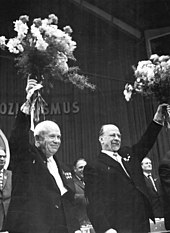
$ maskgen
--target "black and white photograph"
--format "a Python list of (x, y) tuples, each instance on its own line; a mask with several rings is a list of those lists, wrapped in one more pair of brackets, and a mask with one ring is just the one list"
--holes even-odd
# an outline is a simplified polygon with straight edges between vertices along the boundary
[(0, 186), (0, 233), (165, 233), (170, 232), (170, 0), (0, 0)]

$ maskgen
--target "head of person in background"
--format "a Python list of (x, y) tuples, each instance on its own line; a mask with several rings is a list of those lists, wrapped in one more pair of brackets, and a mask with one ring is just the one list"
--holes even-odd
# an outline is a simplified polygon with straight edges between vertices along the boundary
[(5, 148), (0, 147), (0, 169), (1, 171), (4, 167), (6, 163), (6, 153), (4, 149)]
[(121, 143), (121, 134), (119, 129), (116, 125), (110, 124), (106, 124), (101, 127), (99, 134), (99, 141), (101, 145), (102, 150), (110, 151), (112, 152), (116, 152), (120, 149)]
[(144, 173), (148, 175), (152, 173), (152, 164), (151, 159), (150, 159), (147, 157), (146, 157), (142, 160), (141, 165), (143, 172)]
[(61, 134), (59, 126), (54, 122), (52, 121), (46, 120), (44, 121), (43, 121), (38, 124), (37, 125), (34, 130), (35, 146), (39, 148), (46, 156), (48, 158), (54, 155), (58, 150), (60, 146), (61, 142)]
[(73, 165), (73, 168), (75, 176), (81, 180), (83, 180), (84, 176), (83, 173), (84, 167), (85, 167), (87, 163), (85, 159), (84, 158), (80, 158), (76, 160)]

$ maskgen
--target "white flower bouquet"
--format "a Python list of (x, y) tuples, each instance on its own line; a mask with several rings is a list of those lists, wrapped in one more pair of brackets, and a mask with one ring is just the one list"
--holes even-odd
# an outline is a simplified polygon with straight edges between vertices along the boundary
[[(159, 56), (156, 54), (152, 55), (151, 54), (150, 60), (140, 61), (139, 60), (137, 68), (133, 67), (134, 71), (135, 80), (134, 84), (127, 84), (126, 83), (124, 92), (125, 98), (128, 102), (134, 94), (138, 93), (144, 96), (149, 97), (154, 97), (159, 104), (165, 103), (170, 104), (170, 57), (169, 55), (165, 55)], [(166, 109), (166, 107), (164, 113), (165, 123), (168, 129), (169, 127), (170, 129), (170, 116)]]
[[(54, 14), (50, 14), (47, 18), (43, 19), (39, 18), (34, 19), (31, 25), (29, 27), (29, 17), (26, 15), (20, 16), (19, 19), (14, 22), (14, 29), (17, 35), (13, 38), (8, 39), (3, 36), (0, 37), (0, 48), (4, 50), (4, 49), (8, 48), (9, 52), (15, 55), (15, 63), (19, 73), (23, 76), (22, 77), (35, 79), (43, 85), (44, 89), (46, 88), (49, 93), (50, 87), (53, 87), (53, 81), (56, 79), (63, 81), (67, 81), (72, 83), (81, 89), (85, 88), (95, 89), (95, 85), (89, 83), (87, 77), (78, 73), (79, 69), (77, 66), (69, 67), (68, 63), (70, 59), (74, 62), (76, 60), (73, 54), (76, 47), (76, 42), (72, 40), (71, 34), (72, 30), (70, 26), (65, 26), (63, 30), (59, 29), (58, 24), (58, 18)], [(42, 98), (39, 90), (37, 90), (37, 96), (34, 100), (34, 107), (37, 112), (36, 117), (37, 115), (37, 122), (39, 119), (39, 111), (43, 112), (43, 106), (45, 102)]]
[(128, 102), (134, 94), (138, 93), (144, 96), (152, 96), (160, 103), (169, 103), (170, 101), (170, 56), (167, 55), (159, 56), (155, 54), (151, 55), (150, 59), (145, 61), (139, 61), (138, 64), (137, 68), (133, 67), (135, 79), (134, 84), (127, 84), (126, 83), (124, 92), (125, 98)]

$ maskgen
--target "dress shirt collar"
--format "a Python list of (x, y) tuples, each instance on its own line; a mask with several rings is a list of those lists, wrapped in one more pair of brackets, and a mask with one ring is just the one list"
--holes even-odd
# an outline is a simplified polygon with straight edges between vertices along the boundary
[(53, 156), (51, 156), (47, 158), (47, 161), (54, 161), (54, 160)]
[(143, 172), (144, 175), (148, 178), (149, 175), (153, 176), (151, 175), (153, 174), (149, 173)]
[(118, 158), (122, 157), (116, 152), (114, 152), (105, 150), (101, 150), (101, 152), (106, 154), (110, 157), (117, 161), (118, 159)]

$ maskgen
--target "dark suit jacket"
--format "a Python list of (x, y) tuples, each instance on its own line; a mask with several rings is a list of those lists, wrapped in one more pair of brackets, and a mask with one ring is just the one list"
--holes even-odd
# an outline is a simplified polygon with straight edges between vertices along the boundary
[(11, 162), (10, 166), (13, 171), (13, 182), (12, 197), (4, 228), (6, 230), (14, 232), (31, 233), (46, 233), (50, 231), (54, 224), (59, 224), (61, 219), (58, 213), (61, 213), (62, 207), (63, 206), (66, 219), (67, 228), (69, 233), (73, 233), (75, 230), (79, 229), (79, 225), (74, 216), (73, 210), (74, 194), (71, 190), (74, 190), (74, 184), (69, 170), (61, 165), (54, 155), (54, 158), (59, 168), (59, 172), (65, 186), (69, 191), (61, 197), (59, 189), (53, 177), (50, 173), (47, 167), (47, 161), (45, 155), (34, 146), (29, 143), (30, 116), (25, 115), (21, 112), (19, 112), (10, 140), (11, 158)]
[(154, 215), (155, 218), (161, 218), (165, 217), (163, 215), (163, 205), (162, 194), (160, 182), (159, 178), (154, 178), (153, 176), (153, 180), (157, 189), (157, 192), (154, 188), (153, 185), (149, 179), (144, 175), (146, 185), (148, 190), (150, 201), (151, 202)]
[[(159, 169), (159, 174), (161, 182), (163, 195), (164, 208), (165, 226), (167, 230), (170, 230), (170, 159), (165, 159), (164, 160), (160, 162)], [(170, 150), (167, 154), (167, 158), (168, 157), (170, 158)]]
[(130, 148), (131, 147), (123, 147), (117, 152), (122, 156), (124, 165), (130, 177), (127, 176), (119, 163), (104, 153), (101, 153), (92, 164), (88, 163), (85, 167), (84, 171), (85, 183), (85, 193), (88, 198), (89, 203), (87, 209), (89, 218), (93, 226), (96, 233), (102, 233), (111, 228), (116, 229), (120, 233), (147, 233), (149, 230), (149, 217), (153, 219), (153, 215), (149, 198), (141, 167), (141, 161), (148, 153), (155, 141), (157, 136), (162, 127), (154, 122), (152, 122), (139, 142)]
[(75, 208), (76, 216), (78, 219), (80, 223), (80, 225), (82, 225), (89, 224), (90, 222), (87, 216), (86, 208), (87, 202), (86, 197), (85, 199), (84, 191), (85, 187), (84, 183), (80, 180), (74, 175), (73, 174), (73, 179), (75, 186)]
[(3, 184), (3, 188), (4, 189), (0, 190), (0, 231), (2, 228), (4, 219), (7, 214), (8, 209), (11, 197), (12, 181), (12, 172), (8, 170), (4, 170), (4, 177)]

